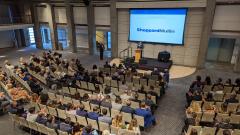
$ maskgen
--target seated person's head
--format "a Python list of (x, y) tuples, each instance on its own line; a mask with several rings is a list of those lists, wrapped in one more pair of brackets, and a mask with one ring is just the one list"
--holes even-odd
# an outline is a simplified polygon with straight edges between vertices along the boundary
[(198, 135), (198, 133), (196, 129), (192, 129), (190, 135)]
[(71, 122), (71, 118), (69, 117), (68, 116), (65, 120), (66, 125), (67, 124), (70, 124)]
[(226, 129), (224, 130), (223, 131), (223, 135), (231, 135), (231, 134), (230, 130)]
[(141, 102), (140, 104), (140, 108), (146, 108), (146, 103), (145, 102)]
[(236, 94), (233, 94), (229, 97), (232, 99), (236, 99)]
[(92, 125), (90, 124), (88, 124), (85, 128), (86, 133), (89, 134), (92, 132)]
[(127, 100), (126, 103), (126, 105), (130, 107), (131, 105), (131, 101)]
[(84, 104), (81, 103), (79, 106), (80, 111), (81, 110), (84, 110), (85, 107)]
[(94, 105), (93, 112), (95, 112), (99, 113), (99, 109), (96, 105), (95, 107)]
[(115, 100), (115, 103), (121, 104), (122, 102), (121, 98), (118, 96), (117, 96)]
[(151, 85), (150, 88), (150, 90), (154, 90), (154, 86)]
[(105, 115), (107, 115), (108, 112), (107, 109), (103, 108), (102, 110), (102, 114)]
[(30, 107), (28, 110), (29, 113), (34, 114), (35, 112), (35, 107)]
[(196, 80), (199, 81), (201, 81), (201, 76), (197, 75), (199, 76), (196, 76)]

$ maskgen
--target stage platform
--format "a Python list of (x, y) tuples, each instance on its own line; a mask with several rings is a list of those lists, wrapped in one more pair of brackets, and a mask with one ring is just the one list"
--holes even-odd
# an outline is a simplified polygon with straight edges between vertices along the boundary
[(152, 69), (157, 68), (161, 71), (164, 71), (166, 69), (170, 70), (171, 67), (173, 63), (171, 60), (167, 62), (160, 62), (156, 59), (150, 58), (142, 58), (145, 62), (146, 63), (141, 63), (141, 61), (138, 65), (138, 69), (147, 70), (154, 70)]

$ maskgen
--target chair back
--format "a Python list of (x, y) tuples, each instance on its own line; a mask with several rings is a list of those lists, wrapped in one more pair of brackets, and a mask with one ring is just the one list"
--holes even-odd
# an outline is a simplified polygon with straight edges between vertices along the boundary
[(86, 118), (81, 116), (76, 115), (77, 122), (81, 125), (86, 126), (88, 125)]
[(136, 118), (138, 122), (138, 126), (144, 127), (144, 117), (142, 116), (134, 115), (134, 118)]
[(99, 124), (99, 131), (100, 131), (103, 132), (101, 131), (108, 130), (109, 132), (110, 128), (108, 123), (105, 123), (100, 121), (98, 122)]
[(99, 130), (98, 126), (98, 122), (95, 120), (88, 118), (87, 117), (88, 124), (91, 124), (93, 129)]
[(62, 119), (66, 119), (67, 115), (66, 117), (66, 111), (65, 110), (57, 109), (58, 115), (58, 117)]

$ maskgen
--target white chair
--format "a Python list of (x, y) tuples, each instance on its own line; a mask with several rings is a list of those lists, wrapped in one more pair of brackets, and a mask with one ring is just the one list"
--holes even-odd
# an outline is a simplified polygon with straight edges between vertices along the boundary
[(58, 135), (70, 135), (68, 133), (60, 130), (58, 130)]
[(69, 90), (71, 95), (75, 95), (76, 91), (77, 92), (76, 88), (70, 87), (69, 86)]
[(50, 114), (56, 117), (57, 116), (58, 116), (56, 109), (52, 107), (48, 106), (47, 107), (49, 114)]
[(214, 120), (215, 114), (213, 113), (204, 112), (202, 116), (202, 117), (201, 121), (204, 122), (214, 122)]
[(187, 132), (187, 135), (191, 135), (190, 134), (192, 130), (192, 129), (196, 129), (199, 135), (200, 135), (201, 127), (202, 126), (192, 126), (190, 125)]
[(31, 133), (30, 134), (32, 133), (32, 130), (38, 131), (38, 127), (37, 123), (28, 121), (28, 123), (30, 130)]
[(89, 89), (88, 88), (87, 82), (83, 81), (80, 81), (81, 85), (81, 88), (85, 89)]
[(63, 102), (64, 104), (71, 103), (72, 103), (72, 98), (65, 96), (64, 95)]
[(138, 126), (144, 127), (144, 117), (136, 115), (134, 115), (134, 118), (136, 118), (138, 122)]
[(238, 129), (234, 129), (234, 132), (233, 130), (232, 135), (240, 135), (240, 130)]
[(66, 116), (69, 117), (70, 117), (71, 121), (71, 122), (76, 123), (77, 121), (76, 116), (72, 114), (66, 113)]
[(73, 104), (76, 106), (80, 105), (80, 101), (75, 99), (72, 99)]
[(232, 113), (230, 117), (230, 123), (233, 124), (240, 124), (240, 115), (237, 115)]
[(49, 92), (48, 93), (49, 99), (52, 100), (56, 100), (56, 98), (55, 93)]
[(88, 89), (94, 91), (95, 91), (95, 85), (93, 83), (89, 83), (88, 81)]
[(63, 99), (63, 95), (60, 95), (56, 94), (57, 101), (58, 100), (62, 100)]
[(68, 87), (62, 87), (62, 93), (65, 94), (71, 94)]
[(117, 88), (119, 87), (118, 82), (117, 80), (111, 80), (111, 86)]
[(132, 114), (130, 113), (121, 112), (123, 117), (123, 121), (126, 122), (131, 122), (132, 118)]
[(119, 131), (119, 128), (114, 126), (111, 126), (111, 134), (116, 135), (118, 135)]
[(91, 111), (91, 108), (88, 100), (87, 102), (82, 101), (81, 102), (84, 106), (86, 111)]
[(41, 124), (38, 124), (37, 122), (38, 130), (39, 132), (44, 134), (47, 135), (48, 133), (47, 127)]
[(66, 119), (67, 115), (66, 117), (66, 111), (65, 110), (57, 109), (58, 115), (58, 117), (62, 119)]
[(216, 129), (216, 127), (203, 127), (202, 130), (202, 134), (205, 135), (209, 135), (207, 134), (214, 135), (215, 135)]
[(89, 118), (87, 118), (88, 124), (91, 124), (93, 129), (99, 130), (97, 121), (95, 120), (93, 120)]
[(28, 121), (21, 117), (17, 117), (20, 119), (18, 119), (19, 121), (19, 125), (24, 126), (22, 127), (27, 127), (27, 128), (31, 126), (29, 125)]
[(77, 122), (81, 125), (86, 126), (88, 125), (86, 118), (81, 116), (76, 115)]
[(111, 117), (113, 118), (121, 112), (119, 110), (111, 109)]
[(104, 80), (104, 84), (108, 85), (106, 86), (111, 86), (111, 80), (105, 77)]
[(46, 135), (57, 135), (56, 131), (54, 129), (48, 128), (47, 127), (48, 134)]
[(109, 125), (110, 124), (106, 123), (99, 121), (99, 131), (109, 130), (108, 131), (110, 130)]
[(147, 79), (145, 79), (141, 78), (140, 81), (140, 85), (144, 85), (142, 86), (147, 85)]

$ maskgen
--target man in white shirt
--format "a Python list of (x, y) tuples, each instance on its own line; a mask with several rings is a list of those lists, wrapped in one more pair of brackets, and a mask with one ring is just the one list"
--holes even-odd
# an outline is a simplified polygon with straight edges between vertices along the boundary
[(30, 107), (32, 108), (29, 108), (27, 115), (27, 116), (26, 120), (31, 122), (35, 122), (38, 116), (38, 115), (35, 111), (35, 107)]

